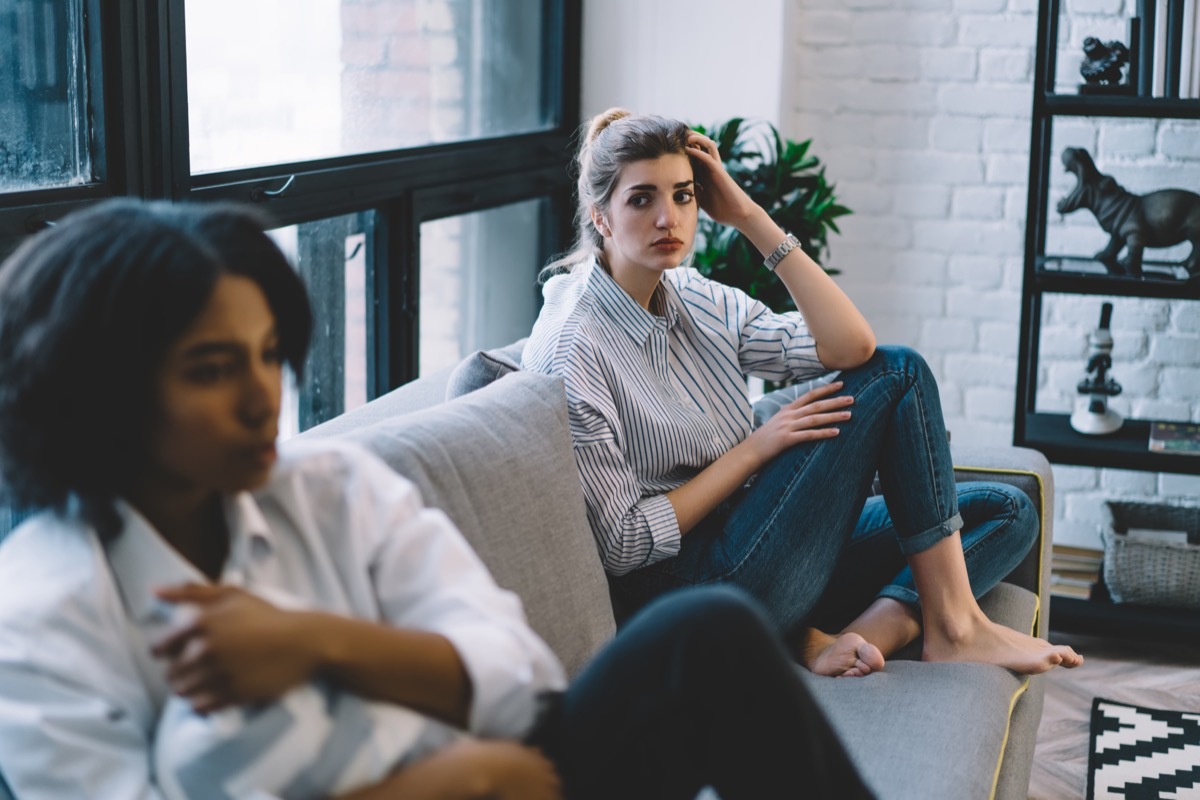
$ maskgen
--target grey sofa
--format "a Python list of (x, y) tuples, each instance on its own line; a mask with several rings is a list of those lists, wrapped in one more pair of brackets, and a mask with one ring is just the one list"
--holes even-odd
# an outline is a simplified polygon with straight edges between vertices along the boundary
[[(521, 595), (531, 624), (550, 644), (573, 675), (616, 630), (606, 582), (585, 517), (584, 502), (572, 454), (564, 392), (559, 379), (518, 371), (450, 402), (444, 400), (449, 370), (420, 379), (308, 432), (305, 437), (337, 436), (360, 442), (420, 486), (426, 503), (442, 508), (456, 522), (501, 583)], [(977, 798), (1025, 798), (1044, 691), (1042, 682), (987, 665), (925, 663), (900, 656), (883, 671), (861, 679), (825, 679), (797, 669), (826, 712), (865, 779), (881, 799), (970, 800)], [(1048, 462), (1036, 451), (1008, 447), (954, 452), (961, 479), (989, 479), (1013, 483), (1029, 494), (1043, 515), (1042, 539), (1022, 565), (980, 602), (990, 617), (1018, 629), (1045, 636), (1048, 558), (1051, 535), (1052, 479)]]

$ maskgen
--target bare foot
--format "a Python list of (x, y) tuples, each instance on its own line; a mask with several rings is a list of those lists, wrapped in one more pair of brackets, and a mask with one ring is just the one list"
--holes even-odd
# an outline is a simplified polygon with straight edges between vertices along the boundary
[(923, 647), (923, 660), (949, 662), (977, 662), (995, 664), (1023, 674), (1036, 674), (1045, 672), (1058, 666), (1073, 668), (1083, 664), (1083, 658), (1069, 646), (1052, 644), (1045, 640), (1033, 637), (996, 623), (981, 615), (972, 619), (969, 624), (958, 626), (953, 631), (941, 630), (934, 631), (927, 624)]
[(838, 677), (861, 677), (884, 668), (885, 660), (881, 651), (858, 634), (850, 632), (834, 636), (814, 629), (809, 629), (800, 662), (814, 674)]

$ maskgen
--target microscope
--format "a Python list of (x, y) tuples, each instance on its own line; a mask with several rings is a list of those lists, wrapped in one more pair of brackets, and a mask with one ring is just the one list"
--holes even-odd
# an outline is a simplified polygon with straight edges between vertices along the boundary
[(1112, 366), (1111, 354), (1114, 342), (1109, 329), (1113, 305), (1105, 301), (1102, 306), (1099, 326), (1088, 335), (1089, 357), (1086, 369), (1088, 376), (1077, 385), (1078, 394), (1086, 397), (1078, 402), (1076, 409), (1069, 419), (1072, 428), (1083, 435), (1109, 435), (1122, 427), (1123, 419), (1119, 413), (1109, 408), (1109, 399), (1122, 393), (1122, 386), (1107, 374)]

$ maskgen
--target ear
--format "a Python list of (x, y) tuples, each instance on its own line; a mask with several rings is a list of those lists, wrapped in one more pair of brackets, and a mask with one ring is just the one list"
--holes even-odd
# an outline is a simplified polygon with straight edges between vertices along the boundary
[(611, 231), (601, 212), (597, 208), (593, 206), (591, 210), (591, 216), (593, 224), (602, 237), (607, 238), (611, 237)]

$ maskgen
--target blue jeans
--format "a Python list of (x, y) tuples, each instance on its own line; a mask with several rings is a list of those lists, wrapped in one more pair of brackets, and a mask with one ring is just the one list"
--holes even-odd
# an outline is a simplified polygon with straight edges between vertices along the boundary
[[(828, 626), (833, 618), (851, 619), (878, 596), (916, 605), (918, 599), (905, 558), (927, 549), (960, 529), (971, 587), (978, 598), (1018, 565), (1038, 535), (1039, 524), (1033, 505), (1022, 492), (999, 482), (956, 485), (937, 386), (927, 365), (917, 352), (904, 347), (880, 347), (866, 364), (840, 374), (844, 393), (854, 396), (853, 414), (835, 438), (800, 444), (783, 452), (683, 537), (680, 554), (610, 581), (622, 614), (671, 589), (720, 582), (735, 582), (760, 601), (786, 633), (808, 625)], [(882, 487), (882, 497), (871, 497), (876, 473)]]

